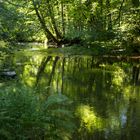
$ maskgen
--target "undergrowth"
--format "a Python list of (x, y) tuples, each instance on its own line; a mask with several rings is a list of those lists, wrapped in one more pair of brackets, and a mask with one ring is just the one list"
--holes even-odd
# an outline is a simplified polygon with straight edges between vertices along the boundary
[(67, 140), (71, 139), (71, 136), (74, 130), (75, 126), (72, 120), (73, 120), (73, 115), (72, 111), (68, 110), (71, 103), (66, 96), (62, 95), (55, 94), (51, 95), (48, 97), (44, 97), (38, 94), (34, 91), (30, 89), (24, 87), (16, 88), (10, 88), (10, 87), (6, 89), (0, 89), (0, 139), (3, 140), (55, 140), (53, 139), (62, 140)]

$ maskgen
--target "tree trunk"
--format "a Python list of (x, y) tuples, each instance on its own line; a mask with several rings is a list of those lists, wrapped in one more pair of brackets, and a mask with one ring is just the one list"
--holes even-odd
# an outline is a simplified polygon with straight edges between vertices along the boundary
[(48, 7), (51, 20), (53, 27), (57, 37), (57, 39), (62, 39), (61, 33), (59, 32), (57, 27), (56, 24), (54, 15), (53, 10), (53, 8), (49, 2), (48, 3)]
[(62, 20), (61, 18), (62, 22), (62, 26), (63, 36), (65, 36), (65, 26), (64, 13), (64, 5), (62, 1), (61, 2), (61, 16)]
[(61, 92), (63, 95), (64, 85), (64, 77), (65, 65), (65, 58), (63, 58), (62, 65), (62, 81)]
[(100, 28), (102, 28), (99, 30), (103, 30), (105, 27), (105, 20), (103, 18), (103, 0), (99, 0), (98, 2), (100, 7), (100, 15), (99, 16), (101, 20), (100, 24), (101, 24)]
[(122, 0), (119, 10), (119, 14), (116, 20), (116, 23), (119, 19), (119, 27), (121, 23), (122, 11), (123, 5), (125, 0)]
[(60, 57), (56, 56), (54, 61), (53, 64), (51, 73), (49, 78), (48, 85), (49, 87), (51, 85), (52, 79), (54, 75), (57, 62), (58, 62), (59, 58)]
[(35, 11), (39, 21), (42, 27), (42, 29), (43, 29), (45, 34), (47, 38), (51, 38), (53, 42), (57, 43), (58, 45), (59, 43), (59, 42), (55, 37), (50, 31), (47, 27), (45, 22), (44, 19), (39, 12), (39, 11), (36, 4), (34, 0), (32, 0), (32, 1), (34, 8)]
[(53, 57), (49, 56), (47, 58), (45, 57), (42, 61), (40, 67), (39, 66), (36, 78), (36, 82), (35, 86), (37, 87), (39, 83), (39, 81), (41, 77), (42, 72), (44, 72), (44, 70), (47, 64), (51, 59)]
[(107, 12), (107, 18), (108, 28), (107, 26), (108, 30), (112, 30), (112, 19), (110, 11), (110, 0), (106, 0), (106, 5), (108, 14)]

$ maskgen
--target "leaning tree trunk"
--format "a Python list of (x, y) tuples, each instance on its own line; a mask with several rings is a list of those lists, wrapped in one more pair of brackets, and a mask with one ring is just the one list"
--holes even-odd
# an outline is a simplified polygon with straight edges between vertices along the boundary
[(59, 31), (57, 27), (56, 22), (54, 15), (53, 8), (49, 2), (47, 2), (48, 6), (48, 8), (51, 20), (55, 33), (57, 37), (57, 39), (62, 39), (61, 33)]
[(50, 31), (47, 27), (44, 19), (41, 15), (34, 0), (32, 0), (32, 1), (34, 8), (35, 11), (39, 21), (42, 27), (42, 29), (43, 29), (45, 34), (47, 38), (51, 38), (53, 42), (57, 43), (58, 44), (59, 44), (59, 40), (57, 39), (56, 38)]

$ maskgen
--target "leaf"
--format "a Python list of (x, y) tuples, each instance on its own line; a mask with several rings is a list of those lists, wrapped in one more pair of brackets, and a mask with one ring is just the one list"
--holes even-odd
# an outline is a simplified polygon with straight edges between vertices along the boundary
[(61, 104), (68, 101), (68, 98), (67, 97), (63, 95), (60, 95), (56, 94), (58, 95), (53, 95), (49, 96), (46, 103), (46, 107), (48, 107), (55, 104)]

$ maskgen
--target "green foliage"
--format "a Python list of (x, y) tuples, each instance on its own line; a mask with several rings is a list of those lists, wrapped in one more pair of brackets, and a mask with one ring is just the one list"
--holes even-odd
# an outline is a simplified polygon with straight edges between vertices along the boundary
[(8, 52), (8, 45), (9, 43), (5, 41), (1, 40), (0, 41), (0, 53), (2, 58), (2, 52)]
[(25, 87), (21, 87), (19, 88), (11, 88), (5, 89), (5, 90), (1, 88), (0, 93), (0, 138), (4, 140), (5, 139), (13, 140), (18, 139), (24, 140), (29, 139), (37, 139), (35, 140), (44, 139), (50, 140), (57, 139), (70, 139), (75, 127), (72, 121), (73, 116), (71, 111), (67, 107), (71, 104), (66, 96), (62, 95), (55, 94), (48, 97), (48, 98), (40, 96), (32, 90)]
[(123, 19), (122, 24), (120, 28), (121, 29), (122, 37), (122, 45), (124, 45), (127, 49), (129, 51), (137, 53), (140, 52), (140, 47), (139, 49), (140, 43), (140, 23), (139, 8), (133, 8), (129, 10), (124, 16), (124, 21)]
[[(139, 13), (140, 7), (139, 0), (131, 0), (127, 1), (123, 0), (100, 0), (96, 1), (86, 0), (53, 0), (45, 1), (47, 0), (38, 1), (40, 0), (32, 0), (28, 2), (21, 0), (19, 5), (17, 0), (13, 0), (12, 2), (2, 0), (0, 3), (0, 13), (1, 11), (0, 20), (0, 39), (11, 41), (25, 42), (28, 41), (43, 41), (47, 37), (50, 42), (54, 42), (59, 45), (62, 43), (66, 43), (62, 41), (66, 38), (69, 41), (75, 38), (80, 38), (80, 39), (90, 43), (86, 44), (92, 44), (92, 42), (99, 41), (112, 43), (112, 47), (117, 46), (118, 48), (123, 47), (127, 49), (131, 52), (139, 52), (140, 38), (140, 31), (139, 27), (140, 19)], [(77, 44), (83, 44), (78, 42)]]
[(6, 46), (8, 44), (2, 40), (0, 40), (0, 48), (2, 48)]
[[(29, 4), (21, 1), (20, 5), (18, 5), (16, 1), (10, 2), (3, 1), (1, 2), (0, 3), (0, 14), (1, 12), (0, 19), (0, 39), (6, 40), (12, 42), (10, 41), (15, 41), (22, 42), (31, 41), (35, 39), (39, 40), (37, 39), (39, 38), (37, 35), (41, 35), (40, 32), (42, 32), (36, 21), (35, 23), (36, 18), (37, 17), (33, 16), (33, 12), (27, 8), (28, 6), (29, 8)], [(36, 39), (34, 36), (35, 32), (36, 33)], [(26, 6), (26, 9), (25, 7)]]

